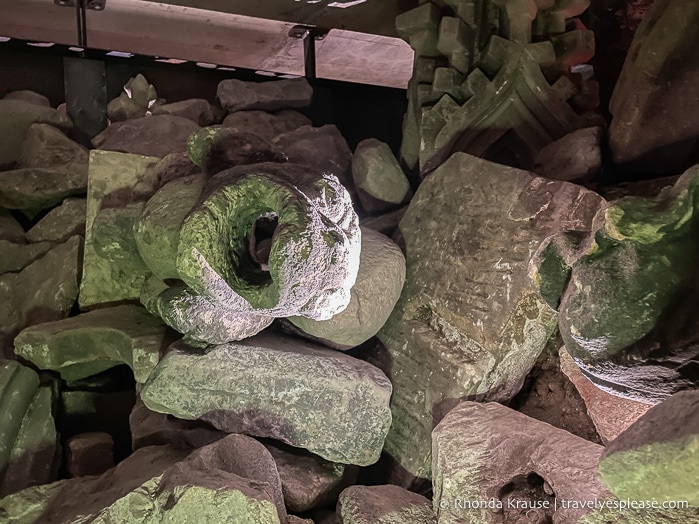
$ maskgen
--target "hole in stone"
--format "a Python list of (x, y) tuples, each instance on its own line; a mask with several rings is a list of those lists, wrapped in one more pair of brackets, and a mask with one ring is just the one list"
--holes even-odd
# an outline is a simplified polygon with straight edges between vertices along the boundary
[(523, 522), (539, 524), (553, 524), (555, 494), (546, 480), (536, 473), (532, 472), (526, 475), (519, 475), (503, 486), (499, 496), (502, 503), (504, 517), (503, 522), (507, 524)]
[(258, 218), (253, 225), (251, 233), (249, 237), (249, 250), (251, 258), (259, 269), (265, 272), (269, 272), (269, 258), (274, 234), (278, 225), (278, 217), (276, 213), (271, 212), (263, 215)]

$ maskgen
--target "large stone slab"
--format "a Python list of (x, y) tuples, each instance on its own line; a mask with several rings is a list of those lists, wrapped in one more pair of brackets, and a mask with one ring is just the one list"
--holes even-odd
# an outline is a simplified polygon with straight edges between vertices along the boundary
[(125, 362), (132, 369), (137, 383), (144, 383), (159, 360), (159, 353), (164, 343), (166, 327), (158, 318), (151, 315), (143, 307), (132, 305), (122, 305), (116, 307), (100, 309), (59, 321), (36, 325), (23, 330), (15, 339), (15, 352), (41, 369), (57, 371), (63, 380), (73, 381), (92, 376)]
[(133, 119), (111, 125), (92, 141), (99, 149), (162, 158), (169, 154), (186, 151), (186, 143), (189, 136), (200, 129), (199, 125), (186, 118), (166, 114)]
[(270, 81), (258, 83), (254, 82), (247, 82), (234, 79), (228, 79), (220, 82), (217, 89), (217, 97), (224, 109), (230, 112), (246, 110), (263, 110), (272, 112), (283, 109), (296, 109), (306, 107), (310, 105), (313, 92), (312, 88), (305, 78)]
[(274, 438), (296, 447), (302, 447), (330, 461), (367, 466), (377, 461), (391, 420), (388, 404), (392, 387), (382, 372), (368, 363), (337, 352), (287, 337), (261, 334), (245, 341), (213, 347), (203, 353), (184, 347), (169, 352), (155, 369), (141, 393), (142, 400), (149, 409), (170, 414), (183, 419), (201, 419), (224, 431)]
[(495, 164), (458, 152), (424, 181), (413, 198), (396, 234), (401, 236), (407, 260), (407, 277), (400, 300), (378, 336), (388, 350), (392, 359), (390, 375), (394, 388), (392, 402), (393, 424), (384, 449), (415, 477), (430, 477), (430, 434), (434, 425), (458, 399), (476, 397), (485, 400), (507, 400), (516, 394), (552, 332), (556, 322), (555, 315), (530, 286), (527, 275), (530, 257), (538, 245), (549, 235), (560, 230), (587, 230), (602, 199), (594, 193), (569, 183), (546, 180), (524, 171)]
[(92, 231), (93, 221), (103, 207), (121, 207), (135, 200), (145, 198), (153, 192), (157, 181), (154, 169), (157, 158), (113, 152), (93, 150), (90, 155), (90, 167), (86, 216), (86, 239), (84, 259), (84, 269), (81, 283), (79, 303), (84, 308), (98, 304), (127, 300), (138, 299), (145, 279), (144, 273), (135, 274), (122, 270), (117, 262), (107, 260), (99, 255), (95, 249)]
[(336, 524), (436, 524), (437, 520), (429, 500), (423, 496), (393, 485), (363, 486), (358, 486), (347, 487), (340, 495), (337, 506), (336, 519)]
[(615, 162), (628, 164), (624, 168), (640, 173), (652, 172), (658, 175), (677, 174), (696, 161), (696, 144), (699, 137), (699, 118), (696, 112), (687, 108), (699, 106), (699, 57), (695, 51), (697, 42), (696, 28), (699, 23), (699, 4), (690, 0), (664, 0), (655, 2), (638, 28), (613, 93), (609, 109), (613, 116), (609, 132), (609, 143)]
[(50, 387), (40, 387), (38, 375), (31, 369), (11, 360), (0, 360), (0, 412), (3, 418), (0, 428), (0, 498), (28, 487), (50, 482), (56, 478), (58, 471), (57, 454), (59, 450), (57, 434), (52, 413), (52, 393)]

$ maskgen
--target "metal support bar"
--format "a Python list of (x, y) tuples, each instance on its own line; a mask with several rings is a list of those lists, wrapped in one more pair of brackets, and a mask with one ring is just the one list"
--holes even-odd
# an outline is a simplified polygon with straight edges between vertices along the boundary
[(314, 26), (296, 25), (289, 30), (289, 36), (293, 38), (298, 38), (303, 40), (304, 48), (304, 74), (306, 78), (312, 79), (316, 78), (316, 53), (315, 42), (324, 39), (329, 30), (320, 29)]
[(77, 27), (78, 41), (78, 45), (83, 48), (87, 48), (87, 30), (86, 7), (86, 0), (77, 0), (75, 3), (76, 15)]

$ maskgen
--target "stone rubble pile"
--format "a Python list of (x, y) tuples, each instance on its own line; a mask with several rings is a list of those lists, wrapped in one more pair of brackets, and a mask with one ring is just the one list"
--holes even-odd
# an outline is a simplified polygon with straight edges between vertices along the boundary
[(697, 7), (689, 0), (658, 0), (642, 23), (614, 93), (609, 126), (595, 106), (594, 73), (582, 66), (594, 53), (594, 37), (580, 20), (588, 1), (448, 0), (423, 2), (397, 19), (397, 31), (417, 51), (399, 157), (388, 145), (368, 136), (352, 149), (335, 125), (316, 127), (308, 116), (314, 90), (305, 79), (219, 83), (216, 104), (199, 98), (169, 103), (139, 74), (107, 106), (111, 124), (85, 148), (71, 139), (71, 120), (40, 94), (20, 90), (0, 100), (0, 520), (7, 524), (101, 522), (247, 522), (257, 524), (652, 524), (699, 524), (699, 324), (697, 320), (699, 167), (693, 166), (699, 115), (677, 109), (699, 97), (695, 56)]

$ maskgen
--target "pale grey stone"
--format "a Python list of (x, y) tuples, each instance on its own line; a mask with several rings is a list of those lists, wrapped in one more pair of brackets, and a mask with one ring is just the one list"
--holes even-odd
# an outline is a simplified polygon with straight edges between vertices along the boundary
[(539, 151), (535, 159), (534, 173), (549, 179), (565, 181), (588, 180), (598, 172), (602, 162), (600, 144), (604, 130), (600, 127), (589, 127), (574, 131), (549, 144)]
[(255, 134), (266, 140), (271, 140), (281, 134), (286, 133), (307, 125), (312, 125), (310, 119), (298, 111), (292, 110), (284, 110), (274, 113), (269, 113), (265, 111), (252, 110), (250, 111), (239, 111), (229, 114), (223, 121), (222, 125), (225, 127), (230, 127)]
[(305, 78), (270, 81), (258, 83), (254, 82), (246, 82), (234, 79), (228, 79), (220, 82), (217, 91), (217, 97), (223, 108), (230, 112), (245, 110), (256, 110), (275, 111), (283, 109), (296, 109), (310, 106), (313, 90)]

